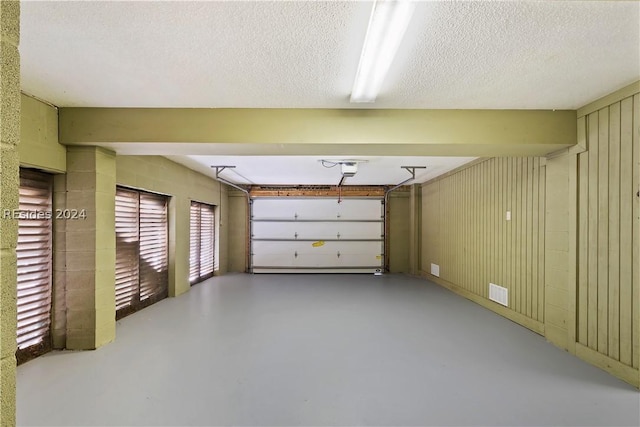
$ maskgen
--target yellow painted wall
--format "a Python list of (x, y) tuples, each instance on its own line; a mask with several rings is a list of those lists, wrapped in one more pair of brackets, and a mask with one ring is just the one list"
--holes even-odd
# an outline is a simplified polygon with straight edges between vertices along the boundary
[[(0, 97), (1, 101), (0, 116), (0, 209), (18, 209), (19, 164), (20, 126), (20, 58), (18, 47), (20, 30), (20, 2), (0, 1)], [(16, 361), (15, 357), (16, 345), (16, 251), (18, 223), (13, 219), (1, 219), (0, 224), (0, 426), (14, 426), (15, 420)]]
[[(640, 81), (580, 109), (577, 115), (577, 145), (543, 158), (494, 158), (466, 167), (423, 185), (421, 250), (423, 275), (460, 294), (545, 336), (550, 342), (638, 387), (640, 381), (640, 204)], [(487, 300), (488, 281), (509, 288), (509, 309)], [(440, 264), (440, 278), (432, 277), (428, 272), (431, 263)], [(512, 211), (512, 221), (505, 221), (506, 210)]]
[(388, 223), (389, 221), (388, 239), (389, 261), (389, 271), (392, 273), (409, 273), (410, 236), (410, 194), (408, 191), (390, 192), (389, 200)]
[(116, 156), (116, 184), (124, 186), (165, 194), (171, 196), (169, 207), (170, 234), (169, 239), (169, 291), (172, 296), (179, 295), (189, 290), (189, 218), (190, 202), (193, 200), (217, 206), (216, 215), (216, 235), (219, 247), (219, 258), (216, 262), (217, 268), (216, 274), (221, 274), (227, 271), (228, 259), (229, 215), (227, 197), (227, 187), (212, 179), (160, 156)]
[(66, 147), (58, 143), (58, 112), (57, 108), (21, 93), (21, 139), (18, 149), (21, 166), (32, 167), (51, 172), (66, 172)]
[[(20, 117), (20, 143), (18, 147), (20, 167), (34, 168), (56, 174), (55, 179), (53, 200), (55, 208), (62, 209), (66, 207), (66, 177), (63, 173), (67, 171), (67, 147), (58, 143), (58, 108), (22, 93), (20, 98), (21, 104)], [(53, 277), (54, 281), (53, 292), (52, 331), (54, 348), (66, 348), (66, 302), (65, 287), (66, 283), (65, 246), (65, 221), (54, 221), (53, 226), (54, 233), (53, 250)]]
[(625, 367), (630, 367), (637, 371), (640, 364), (640, 198), (637, 193), (640, 189), (640, 86), (633, 93), (605, 105), (599, 104), (596, 109), (578, 120), (579, 129), (585, 133), (587, 151), (578, 154), (578, 243), (577, 247), (578, 267), (578, 281), (576, 306), (578, 350), (585, 353), (596, 352), (621, 365), (619, 369), (624, 376)]
[[(493, 158), (424, 184), (422, 196), (422, 273), (428, 275), (432, 263), (440, 266), (439, 282), (539, 332), (543, 331), (544, 313), (544, 261), (545, 163), (539, 158)], [(506, 308), (488, 300), (489, 282), (508, 288), (510, 305)], [(506, 211), (511, 211), (511, 221), (506, 220)]]
[(247, 197), (243, 192), (234, 189), (229, 191), (228, 201), (230, 214), (228, 228), (229, 232), (228, 237), (228, 272), (245, 272), (247, 268), (248, 210)]

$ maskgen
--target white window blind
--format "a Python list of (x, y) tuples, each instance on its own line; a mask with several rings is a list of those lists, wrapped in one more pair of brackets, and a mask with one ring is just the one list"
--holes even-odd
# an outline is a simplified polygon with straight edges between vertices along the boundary
[(50, 333), (51, 319), (52, 284), (51, 261), (52, 227), (51, 176), (33, 171), (20, 170), (19, 207), (21, 215), (18, 221), (17, 266), (17, 349), (16, 356), (19, 363), (29, 360), (51, 349)]
[(116, 230), (116, 310), (120, 311), (135, 304), (137, 300), (139, 277), (138, 246), (139, 238), (138, 221), (139, 217), (138, 192), (126, 189), (118, 188), (116, 192), (115, 226)]
[(140, 297), (142, 301), (152, 298), (163, 298), (167, 296), (168, 282), (168, 245), (167, 208), (166, 197), (147, 193), (140, 193), (140, 289)]
[(120, 318), (165, 298), (168, 293), (168, 238), (167, 215), (167, 198), (163, 196), (119, 187), (116, 192), (116, 317)]
[(190, 280), (191, 284), (199, 282), (213, 276), (214, 272), (215, 242), (215, 223), (214, 206), (197, 202), (192, 202), (190, 213)]

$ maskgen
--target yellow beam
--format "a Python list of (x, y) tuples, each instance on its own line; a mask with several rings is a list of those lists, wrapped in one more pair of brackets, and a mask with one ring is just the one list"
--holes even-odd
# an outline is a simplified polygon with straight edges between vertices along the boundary
[(576, 144), (576, 111), (504, 110), (341, 110), (319, 109), (181, 109), (61, 108), (59, 112), (60, 143), (68, 145), (105, 145), (124, 149), (131, 144), (153, 154), (194, 154), (203, 150), (193, 145), (218, 144), (230, 154), (287, 154), (289, 146), (298, 154), (324, 154), (328, 145), (340, 146), (347, 145), (353, 154), (369, 154), (372, 150), (378, 155), (477, 155), (488, 156), (511, 155), (542, 155)]

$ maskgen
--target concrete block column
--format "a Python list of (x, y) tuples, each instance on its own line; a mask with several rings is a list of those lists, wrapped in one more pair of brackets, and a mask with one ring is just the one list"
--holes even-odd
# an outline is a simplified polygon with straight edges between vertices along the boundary
[(546, 193), (545, 234), (545, 290), (544, 309), (545, 337), (557, 346), (575, 354), (575, 330), (576, 260), (575, 247), (576, 243), (577, 205), (577, 156), (572, 153), (547, 159), (546, 174), (547, 185)]
[(86, 219), (67, 219), (64, 228), (66, 254), (65, 258), (66, 294), (66, 346), (70, 349), (95, 349), (115, 339), (115, 205), (116, 171), (115, 153), (96, 147), (68, 147), (67, 158), (66, 208), (86, 213)]
[[(18, 208), (19, 162), (17, 147), (20, 136), (20, 58), (18, 49), (20, 8), (19, 1), (0, 1), (0, 212), (10, 211)], [(16, 269), (17, 221), (0, 214), (0, 398), (0, 426), (14, 426), (15, 423), (16, 334), (17, 319), (16, 312), (17, 286)]]
[(421, 222), (422, 216), (422, 189), (421, 184), (411, 184), (410, 203), (410, 210), (409, 251), (409, 270), (412, 275), (416, 275), (420, 274), (421, 268), (421, 246), (422, 226)]

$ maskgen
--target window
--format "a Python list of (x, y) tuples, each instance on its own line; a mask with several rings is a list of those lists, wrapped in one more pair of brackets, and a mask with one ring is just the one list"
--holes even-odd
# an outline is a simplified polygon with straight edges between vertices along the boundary
[(16, 357), (19, 364), (45, 353), (51, 349), (51, 334), (52, 278), (51, 267), (52, 253), (51, 249), (52, 239), (52, 203), (51, 199), (52, 187), (51, 175), (28, 170), (20, 169), (18, 236), (17, 252), (17, 348)]
[(167, 297), (168, 293), (168, 241), (167, 218), (167, 197), (160, 195), (118, 187), (116, 193), (116, 318), (119, 319)]
[(190, 274), (189, 279), (191, 284), (197, 283), (208, 278), (213, 276), (214, 272), (215, 229), (214, 214), (214, 206), (196, 202), (192, 202), (190, 212)]

